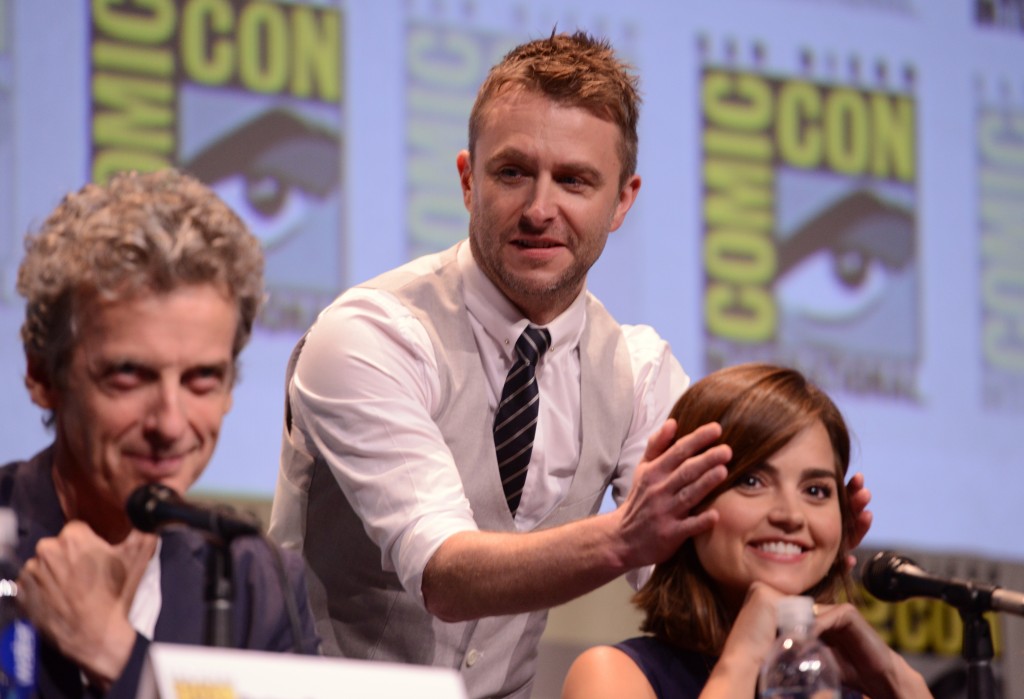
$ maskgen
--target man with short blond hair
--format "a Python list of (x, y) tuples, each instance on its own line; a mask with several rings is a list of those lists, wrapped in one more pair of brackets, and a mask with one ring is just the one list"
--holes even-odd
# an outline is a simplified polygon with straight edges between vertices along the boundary
[[(721, 428), (710, 424), (673, 443), (668, 411), (689, 382), (666, 342), (647, 326), (620, 326), (586, 288), (586, 275), (635, 201), (641, 182), (636, 173), (638, 95), (635, 77), (606, 42), (579, 32), (529, 42), (510, 51), (486, 78), (470, 117), (469, 146), (456, 159), (465, 205), (470, 214), (468, 242), (414, 261), (347, 291), (325, 310), (295, 350), (289, 372), (285, 439), (270, 534), (306, 555), (313, 609), (327, 653), (458, 668), (472, 697), (525, 697), (530, 693), (547, 609), (575, 598), (633, 569), (667, 559), (686, 538), (712, 527), (716, 513), (691, 511), (724, 477), (730, 447), (716, 443)], [(619, 509), (597, 515), (607, 486), (611, 486)]]

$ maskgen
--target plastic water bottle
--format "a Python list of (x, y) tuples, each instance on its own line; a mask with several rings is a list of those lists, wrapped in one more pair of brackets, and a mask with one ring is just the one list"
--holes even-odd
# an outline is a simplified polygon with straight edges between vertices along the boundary
[(838, 665), (831, 651), (811, 633), (814, 619), (813, 599), (805, 596), (790, 596), (779, 600), (777, 608), (779, 635), (761, 670), (759, 683), (761, 699), (839, 699), (841, 695)]
[(15, 512), (8, 508), (0, 508), (0, 699), (27, 699), (33, 694), (37, 673), (38, 647), (37, 635), (32, 625), (21, 617), (16, 600), (18, 589), (16, 582), (20, 568), (16, 555), (17, 533), (17, 520)]

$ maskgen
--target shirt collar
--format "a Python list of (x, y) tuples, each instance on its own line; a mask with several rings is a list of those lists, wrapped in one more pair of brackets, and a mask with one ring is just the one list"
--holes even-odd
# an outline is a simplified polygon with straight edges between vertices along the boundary
[[(468, 240), (461, 242), (457, 252), (457, 261), (465, 288), (465, 304), (468, 311), (509, 357), (513, 355), (515, 343), (529, 322), (522, 314), (490, 280), (479, 267), (472, 254)], [(567, 309), (545, 326), (551, 334), (552, 341), (549, 352), (576, 348), (580, 342), (586, 316), (586, 287), (581, 292)]]

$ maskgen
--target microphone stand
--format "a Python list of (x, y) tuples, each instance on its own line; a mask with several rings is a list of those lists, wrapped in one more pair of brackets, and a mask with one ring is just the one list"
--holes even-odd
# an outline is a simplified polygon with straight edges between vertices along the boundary
[(963, 625), (963, 640), (962, 655), (967, 663), (967, 699), (997, 699), (992, 664), (994, 649), (989, 621), (982, 614), (991, 608), (991, 591), (977, 588), (969, 584), (963, 594), (953, 594), (947, 601), (958, 609)]
[(995, 683), (991, 661), (994, 655), (990, 624), (980, 611), (961, 608), (959, 610), (964, 629), (962, 654), (967, 663), (967, 699), (996, 699)]
[(211, 537), (207, 556), (205, 593), (206, 601), (206, 632), (205, 645), (215, 647), (232, 647), (231, 623), (233, 588), (230, 548), (230, 541), (225, 541), (218, 537)]

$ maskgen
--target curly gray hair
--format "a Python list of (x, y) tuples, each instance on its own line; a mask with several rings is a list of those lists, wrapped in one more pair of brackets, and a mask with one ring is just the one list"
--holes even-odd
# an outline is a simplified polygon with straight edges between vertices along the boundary
[(253, 324), (263, 298), (263, 255), (258, 241), (242, 220), (204, 184), (173, 169), (144, 174), (132, 172), (115, 175), (107, 185), (90, 184), (66, 196), (36, 232), (25, 237), (26, 254), (19, 269), (17, 290), (26, 300), (26, 314), (21, 334), (28, 361), (51, 387), (62, 388), (75, 336), (76, 306), (84, 299), (100, 297), (105, 300), (129, 299), (147, 293), (165, 293), (184, 285), (213, 283), (237, 303), (240, 318), (232, 350), (236, 358), (250, 337)]

